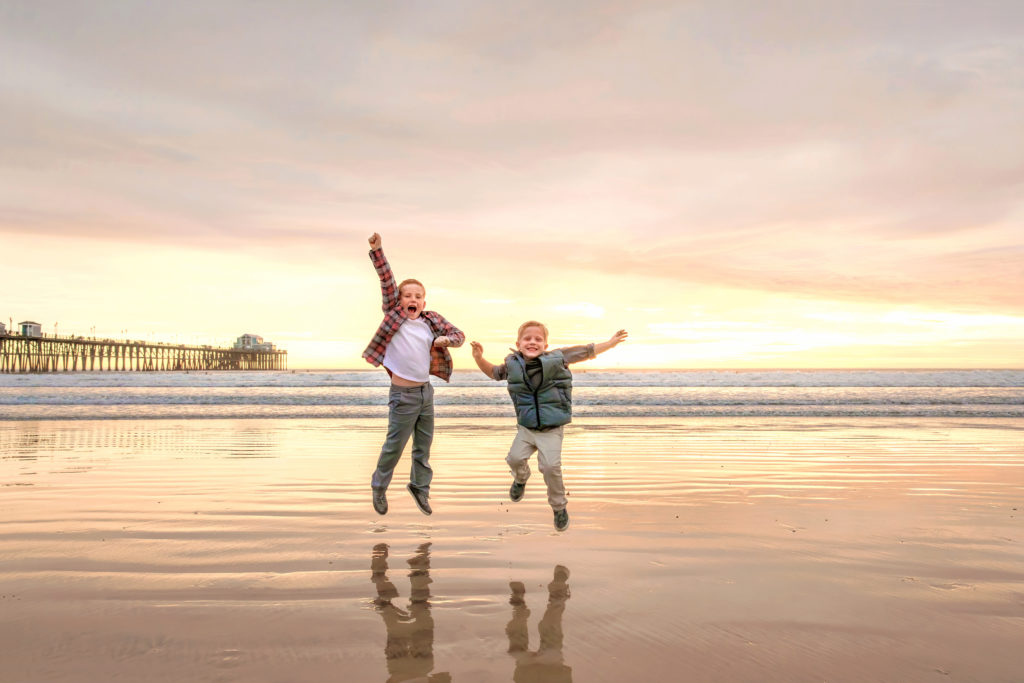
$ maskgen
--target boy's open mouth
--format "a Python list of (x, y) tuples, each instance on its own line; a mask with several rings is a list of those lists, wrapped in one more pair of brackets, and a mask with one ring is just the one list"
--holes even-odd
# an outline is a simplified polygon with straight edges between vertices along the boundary
[(415, 304), (411, 304), (407, 306), (407, 310), (409, 313), (413, 313), (417, 310), (417, 306)]

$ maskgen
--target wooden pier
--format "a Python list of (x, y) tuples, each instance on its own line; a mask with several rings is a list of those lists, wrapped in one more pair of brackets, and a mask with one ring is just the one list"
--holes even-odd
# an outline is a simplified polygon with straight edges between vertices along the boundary
[(95, 371), (187, 371), (210, 370), (287, 370), (287, 350), (264, 351), (140, 342), (53, 336), (34, 337), (15, 335), (0, 336), (0, 373), (29, 373)]

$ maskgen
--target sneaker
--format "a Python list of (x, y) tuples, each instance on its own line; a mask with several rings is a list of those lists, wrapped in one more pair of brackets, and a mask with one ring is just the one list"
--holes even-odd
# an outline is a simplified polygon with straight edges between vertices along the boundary
[(420, 511), (425, 515), (432, 515), (432, 510), (428, 501), (428, 493), (415, 488), (411, 483), (407, 485), (407, 487)]
[(523, 498), (525, 487), (525, 483), (520, 483), (514, 481), (510, 488), (509, 495), (511, 501), (517, 502)]
[(372, 497), (374, 510), (381, 515), (385, 515), (388, 510), (388, 505), (386, 497), (386, 490), (382, 489), (374, 488)]
[(569, 516), (566, 508), (561, 510), (554, 511), (554, 525), (557, 531), (563, 531), (567, 529), (569, 525)]

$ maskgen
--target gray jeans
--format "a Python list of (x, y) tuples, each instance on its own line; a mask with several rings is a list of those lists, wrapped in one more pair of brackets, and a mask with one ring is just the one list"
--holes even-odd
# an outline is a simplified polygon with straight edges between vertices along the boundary
[(564, 431), (562, 426), (543, 432), (533, 430), (518, 424), (518, 431), (506, 459), (516, 482), (525, 484), (531, 474), (528, 459), (536, 451), (538, 455), (538, 463), (546, 484), (548, 493), (548, 501), (553, 510), (558, 511), (567, 508), (567, 498), (562, 476), (561, 455)]
[(413, 487), (424, 492), (429, 492), (432, 475), (429, 459), (434, 425), (433, 386), (428, 382), (418, 387), (401, 387), (392, 385), (389, 394), (389, 418), (388, 431), (371, 482), (373, 488), (386, 490), (390, 484), (394, 470), (410, 437), (413, 439), (410, 481)]

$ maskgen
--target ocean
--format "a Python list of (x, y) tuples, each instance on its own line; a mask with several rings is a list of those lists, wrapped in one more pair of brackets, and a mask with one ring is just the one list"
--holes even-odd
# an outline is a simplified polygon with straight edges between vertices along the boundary
[[(581, 417), (938, 417), (1024, 418), (1024, 370), (693, 370), (642, 371), (594, 370), (574, 372), (574, 415)], [(269, 372), (64, 373), (60, 374), (0, 375), (0, 420), (157, 419), (231, 418), (385, 418), (388, 380), (383, 370), (362, 370), (305, 370)], [(457, 370), (449, 384), (434, 378), (436, 415), (441, 418), (514, 417), (504, 383), (492, 381), (476, 370)]]

